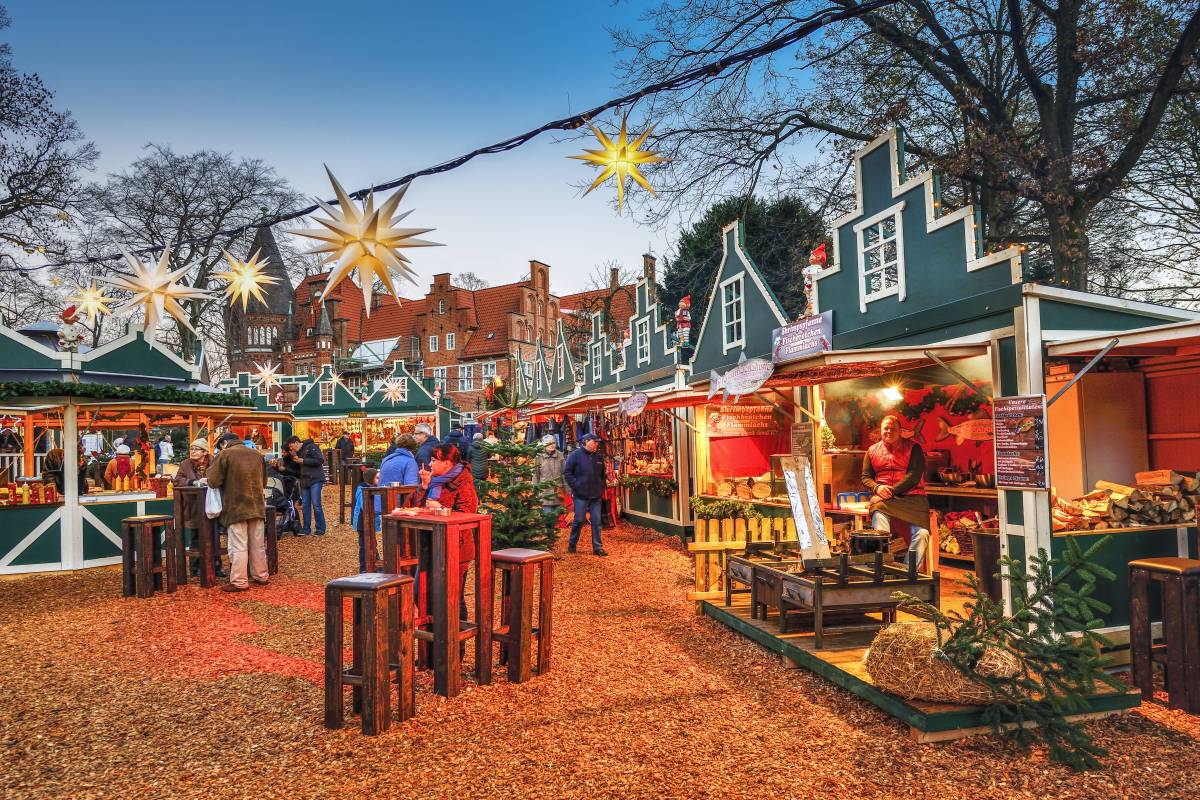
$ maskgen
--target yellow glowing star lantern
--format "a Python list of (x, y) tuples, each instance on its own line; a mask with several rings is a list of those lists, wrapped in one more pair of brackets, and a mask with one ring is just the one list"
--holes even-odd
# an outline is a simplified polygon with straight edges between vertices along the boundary
[(394, 404), (405, 400), (406, 390), (403, 380), (398, 378), (390, 378), (385, 380), (383, 385), (384, 397), (389, 403)]
[(254, 376), (260, 390), (268, 390), (274, 386), (278, 386), (281, 384), (278, 373), (279, 365), (261, 364), (255, 363), (256, 372)]
[(243, 311), (247, 311), (249, 299), (253, 298), (265, 306), (266, 301), (262, 291), (265, 285), (279, 282), (278, 278), (266, 275), (263, 271), (269, 260), (267, 257), (259, 261), (260, 253), (256, 250), (249, 260), (244, 262), (235, 258), (223, 249), (222, 253), (229, 265), (229, 271), (215, 273), (215, 277), (226, 281), (225, 293), (233, 307), (240, 298), (243, 306)]
[(569, 156), (605, 168), (587, 190), (585, 195), (611, 177), (615, 177), (619, 210), (623, 206), (624, 186), (628, 175), (652, 194), (656, 196), (654, 190), (639, 170), (640, 165), (663, 162), (669, 160), (641, 147), (653, 130), (652, 126), (631, 142), (628, 141), (626, 119), (622, 118), (620, 131), (615, 142), (593, 125), (592, 131), (604, 149), (594, 150), (585, 149), (585, 155)]
[(78, 311), (86, 313), (89, 324), (93, 323), (98, 315), (112, 313), (109, 304), (113, 301), (104, 294), (103, 290), (98, 288), (93, 280), (87, 288), (75, 286), (75, 294), (67, 298), (68, 302), (75, 304)]
[(337, 285), (357, 267), (366, 315), (370, 315), (374, 282), (377, 278), (398, 303), (400, 298), (392, 282), (393, 271), (415, 284), (417, 275), (410, 267), (411, 262), (400, 252), (403, 248), (436, 246), (440, 243), (414, 238), (434, 228), (405, 228), (397, 226), (411, 211), (396, 215), (396, 211), (410, 184), (405, 184), (376, 209), (373, 193), (369, 194), (362, 208), (350, 198), (331, 172), (326, 168), (338, 201), (338, 209), (319, 200), (315, 201), (329, 217), (315, 219), (324, 228), (297, 230), (294, 234), (319, 240), (321, 244), (307, 252), (324, 256), (320, 263), (333, 265), (323, 297), (330, 295)]
[(169, 270), (170, 248), (166, 248), (158, 263), (142, 262), (129, 252), (122, 249), (124, 257), (134, 274), (97, 278), (102, 282), (129, 291), (133, 295), (126, 304), (117, 309), (118, 314), (129, 315), (140, 306), (145, 312), (144, 330), (151, 338), (165, 312), (194, 335), (196, 334), (188, 319), (188, 314), (180, 304), (180, 300), (199, 300), (208, 298), (208, 292), (178, 283), (189, 268), (185, 267), (174, 271)]

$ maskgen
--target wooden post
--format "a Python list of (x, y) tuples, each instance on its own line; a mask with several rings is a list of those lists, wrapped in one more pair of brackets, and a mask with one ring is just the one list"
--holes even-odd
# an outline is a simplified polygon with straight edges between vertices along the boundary
[(27, 412), (23, 419), (23, 450), (24, 454), (22, 472), (21, 476), (28, 476), (33, 474), (34, 466), (34, 435), (33, 412)]

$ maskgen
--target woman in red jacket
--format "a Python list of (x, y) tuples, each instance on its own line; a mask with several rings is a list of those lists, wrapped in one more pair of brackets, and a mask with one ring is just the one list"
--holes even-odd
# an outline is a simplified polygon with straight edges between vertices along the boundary
[(415, 506), (433, 509), (447, 508), (455, 512), (477, 513), (479, 502), (471, 472), (462, 461), (461, 453), (458, 447), (452, 444), (443, 444), (434, 448), (430, 457), (430, 467), (419, 471), (421, 486), (414, 499)]

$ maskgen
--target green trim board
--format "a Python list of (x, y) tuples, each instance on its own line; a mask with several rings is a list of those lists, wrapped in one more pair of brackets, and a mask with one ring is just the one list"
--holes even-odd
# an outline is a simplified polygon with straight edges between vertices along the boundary
[(627, 508), (623, 512), (622, 516), (633, 524), (652, 529), (671, 536), (679, 536), (684, 542), (693, 532), (693, 526), (681, 524), (677, 521), (671, 521), (661, 518), (638, 513)]
[(0, 570), (9, 567), (23, 567), (35, 565), (57, 565), (62, 563), (61, 542), (61, 527), (66, 507), (60, 504), (55, 506), (7, 507), (0, 510)]
[(548, 389), (539, 399), (560, 397), (571, 394), (575, 389), (579, 378), (568, 338), (565, 331), (564, 322), (560, 317), (556, 324), (555, 342), (550, 367), (550, 380)]
[[(979, 707), (916, 703), (887, 693), (818, 654), (831, 652), (807, 650), (777, 636), (731, 609), (702, 600), (701, 607), (705, 615), (754, 641), (768, 650), (779, 654), (858, 696), (922, 733), (930, 733), (982, 727), (986, 725)], [(1132, 691), (1124, 693), (1099, 694), (1088, 698), (1088, 713), (1116, 712), (1137, 707), (1141, 701), (1139, 692)], [(933, 706), (943, 710), (931, 710)]]
[(737, 364), (741, 358), (770, 357), (772, 350), (772, 332), (787, 323), (787, 316), (759, 269), (745, 249), (744, 222), (736, 220), (722, 229), (723, 257), (709, 292), (690, 367), (690, 383), (706, 381), (712, 369), (723, 370)]

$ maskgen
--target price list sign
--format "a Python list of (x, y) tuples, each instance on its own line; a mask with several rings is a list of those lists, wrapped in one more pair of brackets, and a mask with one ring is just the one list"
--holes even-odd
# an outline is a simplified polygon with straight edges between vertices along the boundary
[(1030, 490), (1045, 490), (1049, 488), (1047, 440), (1045, 427), (1046, 415), (1046, 395), (1034, 396), (996, 397), (993, 401), (995, 461), (996, 465), (996, 484), (998, 488)]

